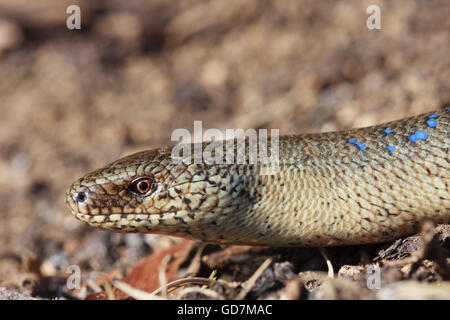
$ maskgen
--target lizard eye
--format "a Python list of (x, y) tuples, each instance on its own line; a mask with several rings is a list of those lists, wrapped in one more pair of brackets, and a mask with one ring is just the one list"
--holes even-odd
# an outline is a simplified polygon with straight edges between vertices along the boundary
[(130, 184), (129, 189), (131, 191), (137, 194), (142, 195), (148, 194), (150, 192), (154, 190), (156, 185), (153, 180), (148, 177), (144, 177), (146, 178), (140, 178), (135, 180)]

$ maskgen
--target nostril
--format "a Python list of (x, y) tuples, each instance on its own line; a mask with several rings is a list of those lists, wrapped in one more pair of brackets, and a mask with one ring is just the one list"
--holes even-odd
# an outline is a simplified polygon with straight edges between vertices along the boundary
[(87, 196), (86, 192), (79, 192), (74, 194), (74, 200), (78, 203), (82, 203), (86, 201), (87, 197)]

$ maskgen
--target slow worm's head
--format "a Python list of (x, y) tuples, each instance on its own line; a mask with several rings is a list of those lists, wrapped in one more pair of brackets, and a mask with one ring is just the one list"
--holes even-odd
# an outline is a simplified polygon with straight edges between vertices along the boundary
[(75, 217), (95, 227), (107, 230), (121, 232), (140, 232), (159, 233), (178, 236), (192, 237), (192, 233), (204, 232), (205, 224), (213, 223), (225, 210), (232, 210), (233, 197), (226, 182), (227, 178), (233, 179), (225, 169), (215, 168), (202, 163), (198, 164), (186, 164), (172, 159), (170, 148), (162, 148), (154, 150), (141, 152), (118, 160), (101, 169), (90, 173), (74, 182), (66, 192), (66, 202)]

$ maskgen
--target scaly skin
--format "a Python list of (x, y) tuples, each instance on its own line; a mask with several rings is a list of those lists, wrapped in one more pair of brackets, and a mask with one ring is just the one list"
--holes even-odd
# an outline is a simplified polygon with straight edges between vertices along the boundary
[[(280, 246), (321, 246), (371, 243), (388, 241), (413, 233), (426, 218), (443, 224), (450, 220), (449, 128), (450, 112), (447, 107), (438, 111), (373, 127), (337, 132), (279, 137), (280, 168), (274, 175), (261, 174), (262, 164), (188, 164), (172, 162), (170, 147), (140, 152), (118, 160), (102, 169), (90, 173), (73, 183), (67, 192), (66, 201), (75, 217), (95, 227), (118, 232), (157, 233), (178, 236), (214, 243)], [(132, 189), (133, 181), (146, 176), (156, 184), (147, 195), (140, 195)]]

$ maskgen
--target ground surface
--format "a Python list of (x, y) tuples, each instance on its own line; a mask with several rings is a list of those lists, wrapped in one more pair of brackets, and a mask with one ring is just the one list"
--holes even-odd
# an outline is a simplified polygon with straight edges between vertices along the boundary
[[(47, 298), (87, 298), (128, 297), (123, 292), (109, 289), (111, 279), (122, 278), (131, 285), (151, 292), (166, 282), (190, 276), (208, 278), (215, 269), (217, 281), (210, 282), (206, 289), (190, 285), (168, 293), (168, 298), (285, 298), (289, 299), (402, 298), (449, 298), (449, 228), (444, 226), (424, 230), (425, 237), (402, 239), (395, 243), (332, 249), (327, 250), (338, 279), (328, 281), (325, 261), (316, 249), (279, 249), (207, 246), (160, 236), (113, 234), (92, 229), (74, 219), (64, 204), (64, 191), (74, 179), (125, 154), (166, 144), (175, 128), (193, 129), (193, 120), (203, 120), (203, 128), (279, 128), (281, 134), (337, 130), (370, 125), (435, 109), (450, 102), (450, 26), (448, 1), (380, 1), (382, 30), (366, 29), (366, 9), (371, 1), (241, 1), (237, 0), (131, 1), (0, 1), (0, 288), (0, 298), (40, 297)], [(70, 3), (81, 6), (81, 32), (66, 29), (66, 8)], [(81, 269), (81, 288), (73, 291), (66, 284), (70, 264)], [(380, 289), (370, 290), (367, 283), (371, 281), (371, 266), (377, 266), (381, 272)], [(252, 277), (258, 269), (263, 275)]]

